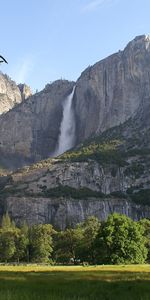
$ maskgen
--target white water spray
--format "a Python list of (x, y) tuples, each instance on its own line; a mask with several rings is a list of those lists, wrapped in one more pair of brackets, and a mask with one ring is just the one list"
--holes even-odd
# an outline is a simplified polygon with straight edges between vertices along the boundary
[(57, 156), (72, 148), (74, 146), (75, 140), (75, 119), (74, 112), (72, 106), (72, 102), (75, 90), (75, 85), (70, 95), (65, 99), (63, 106), (63, 116), (62, 121), (60, 127), (60, 134), (58, 140), (58, 145), (55, 151), (54, 156)]

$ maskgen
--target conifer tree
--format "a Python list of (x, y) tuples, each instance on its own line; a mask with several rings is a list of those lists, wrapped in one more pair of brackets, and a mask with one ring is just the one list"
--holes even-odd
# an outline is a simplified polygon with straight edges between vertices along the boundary
[(31, 227), (30, 232), (30, 257), (31, 261), (36, 262), (49, 262), (50, 260), (53, 249), (52, 236), (52, 235), (54, 232), (52, 225), (48, 224), (43, 224), (45, 225), (40, 224), (39, 225), (35, 225)]

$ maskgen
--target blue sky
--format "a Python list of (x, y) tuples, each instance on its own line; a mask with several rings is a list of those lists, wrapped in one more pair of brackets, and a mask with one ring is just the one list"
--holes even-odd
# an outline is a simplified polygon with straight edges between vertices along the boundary
[(1, 64), (0, 68), (2, 72), (7, 73), (10, 77), (18, 82), (25, 82), (30, 85), (33, 91), (43, 89), (46, 83), (62, 78), (72, 80), (76, 80), (87, 66), (91, 65), (103, 58), (125, 47), (128, 42), (138, 35), (150, 33), (150, 0), (11, 0), (0, 0), (0, 9), (1, 13), (0, 18), (0, 54), (4, 56), (8, 61), (8, 65)]

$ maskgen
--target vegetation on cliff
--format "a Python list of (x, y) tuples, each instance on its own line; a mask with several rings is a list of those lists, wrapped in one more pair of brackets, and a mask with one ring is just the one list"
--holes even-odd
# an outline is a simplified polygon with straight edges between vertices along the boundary
[(89, 161), (90, 159), (94, 160), (98, 162), (102, 165), (110, 163), (116, 164), (120, 166), (122, 166), (126, 165), (126, 162), (123, 153), (119, 150), (119, 146), (122, 142), (118, 140), (112, 140), (110, 141), (101, 143), (97, 141), (93, 141), (90, 143), (86, 143), (82, 145), (76, 149), (67, 152), (60, 156), (61, 160), (80, 161)]

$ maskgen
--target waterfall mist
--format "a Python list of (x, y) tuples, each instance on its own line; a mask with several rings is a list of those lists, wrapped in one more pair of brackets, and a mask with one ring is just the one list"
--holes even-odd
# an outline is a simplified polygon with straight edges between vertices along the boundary
[(70, 95), (66, 98), (63, 104), (63, 116), (60, 127), (60, 134), (58, 139), (58, 143), (57, 147), (53, 156), (57, 156), (72, 148), (74, 146), (75, 140), (75, 119), (74, 112), (72, 106), (72, 102), (75, 90), (75, 85)]

